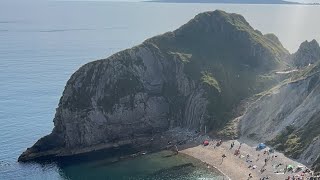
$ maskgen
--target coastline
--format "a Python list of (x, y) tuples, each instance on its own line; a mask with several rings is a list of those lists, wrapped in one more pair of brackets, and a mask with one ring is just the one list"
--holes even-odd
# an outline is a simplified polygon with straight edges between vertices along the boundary
[[(183, 154), (199, 160), (207, 165), (207, 168), (212, 167), (221, 173), (226, 179), (233, 180), (238, 180), (247, 179), (254, 180), (269, 177), (269, 179), (281, 180), (301, 174), (303, 170), (296, 172), (284, 173), (284, 169), (289, 165), (293, 165), (294, 169), (299, 166), (304, 168), (308, 168), (306, 166), (285, 156), (281, 152), (276, 152), (269, 154), (264, 154), (264, 150), (260, 151), (255, 150), (256, 145), (254, 142), (244, 141), (248, 144), (242, 143), (242, 140), (225, 140), (220, 146), (216, 146), (218, 140), (213, 139), (206, 135), (202, 135), (182, 128), (175, 128), (163, 133), (160, 133), (150, 137), (141, 137), (132, 141), (125, 141), (107, 146), (103, 145), (97, 147), (83, 148), (73, 151), (70, 148), (68, 151), (58, 150), (52, 157), (60, 159), (61, 158), (79, 159), (81, 155), (87, 156), (90, 154), (96, 154), (99, 150), (103, 155), (108, 149), (117, 151), (121, 149), (122, 145), (128, 144), (140, 146), (129, 146), (135, 149), (135, 151), (128, 154), (120, 154), (117, 161), (164, 150), (169, 150), (176, 151), (175, 144), (178, 148), (179, 152)], [(27, 160), (26, 158), (19, 161), (24, 161), (35, 160), (42, 157), (46, 157), (47, 155), (30, 153)], [(241, 146), (239, 155), (235, 157), (234, 152)], [(205, 140), (209, 140), (209, 146), (203, 146), (202, 144)], [(264, 168), (264, 162), (266, 158), (270, 159)], [(230, 148), (231, 142), (235, 143), (234, 147)], [(306, 173), (307, 178), (311, 176), (311, 174)], [(271, 159), (271, 155), (276, 155), (276, 157)], [(226, 155), (226, 158), (222, 158), (222, 155)], [(266, 169), (261, 173), (260, 169)], [(249, 179), (249, 174), (253, 176)], [(249, 153), (249, 158), (246, 157)], [(40, 155), (38, 157), (33, 155)]]
[[(285, 166), (290, 165), (294, 167), (302, 166), (304, 167), (306, 166), (302, 164), (284, 156), (282, 153), (276, 152), (269, 155), (270, 158), (273, 154), (274, 155), (278, 156), (270, 159), (265, 167), (266, 170), (262, 173), (260, 171), (264, 165), (264, 161), (268, 156), (267, 154), (263, 154), (263, 151), (256, 151), (256, 149), (246, 144), (242, 143), (240, 151), (240, 156), (235, 156), (234, 151), (240, 146), (240, 142), (236, 140), (231, 140), (223, 142), (221, 146), (214, 147), (217, 141), (211, 141), (208, 146), (199, 145), (194, 147), (184, 149), (179, 152), (186, 154), (200, 160), (205, 163), (206, 163), (215, 168), (223, 174), (230, 179), (248, 179), (250, 173), (252, 176), (251, 180), (258, 180), (264, 177), (269, 177), (269, 179), (277, 179), (282, 180), (293, 176), (300, 175), (303, 171), (296, 172), (284, 173)], [(235, 141), (235, 146), (230, 150), (230, 144)], [(225, 154), (227, 157), (222, 160), (222, 154)], [(257, 166), (253, 169), (248, 167), (250, 166)], [(247, 159), (246, 157), (248, 153), (251, 156)], [(305, 173), (306, 177), (311, 176), (311, 175)], [(281, 165), (277, 167), (280, 163)]]
[[(136, 140), (134, 144), (142, 144), (149, 141), (154, 142), (150, 144), (148, 143), (144, 146), (137, 147), (136, 151), (125, 155), (119, 153), (119, 157), (113, 162), (117, 162), (126, 159), (130, 159), (139, 156), (155, 152), (159, 152), (165, 150), (170, 150), (175, 151), (174, 146), (177, 145), (180, 153), (189, 156), (198, 160), (205, 164), (209, 168), (213, 168), (221, 174), (224, 179), (237, 180), (248, 179), (250, 173), (252, 176), (251, 180), (258, 180), (264, 177), (269, 177), (269, 179), (281, 180), (300, 174), (302, 171), (295, 173), (291, 172), (283, 173), (284, 169), (287, 165), (291, 165), (296, 168), (297, 166), (306, 167), (306, 166), (298, 162), (284, 156), (282, 153), (276, 152), (269, 155), (263, 153), (263, 151), (256, 151), (254, 142), (241, 143), (240, 156), (235, 156), (234, 151), (239, 148), (241, 140), (225, 140), (220, 146), (216, 146), (218, 140), (213, 139), (208, 136), (188, 131), (184, 129), (176, 128), (162, 134), (158, 134), (150, 139), (150, 137), (145, 139), (143, 137), (139, 143)], [(105, 153), (109, 148), (100, 145), (98, 149), (96, 146), (92, 152), (92, 149), (85, 149), (92, 153), (83, 150), (74, 151), (67, 151), (71, 154), (67, 154), (60, 152), (57, 158), (64, 158), (77, 159), (82, 158), (78, 155), (84, 154), (86, 157), (91, 154), (94, 155), (99, 154), (99, 149), (102, 150), (100, 155), (107, 154)], [(271, 155), (276, 155), (277, 157), (270, 160), (265, 168), (266, 169), (262, 174), (260, 171), (264, 165), (264, 160), (271, 157)], [(205, 140), (209, 140), (209, 145), (204, 147), (201, 143)], [(115, 149), (115, 152), (123, 148), (114, 144), (112, 147), (119, 147)], [(235, 144), (231, 150), (230, 146), (233, 141)], [(251, 158), (246, 159), (247, 154), (249, 154)], [(256, 166), (256, 168), (249, 168), (250, 164), (252, 166)], [(224, 153), (227, 158), (221, 158)], [(274, 167), (279, 164), (283, 164), (276, 168)], [(247, 162), (248, 159), (252, 162)], [(168, 145), (169, 141), (171, 145)], [(312, 176), (307, 174), (306, 174), (308, 176)]]

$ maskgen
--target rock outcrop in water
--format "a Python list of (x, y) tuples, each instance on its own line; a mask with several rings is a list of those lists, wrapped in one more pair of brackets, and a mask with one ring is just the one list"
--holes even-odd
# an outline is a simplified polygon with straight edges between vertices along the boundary
[[(202, 13), (178, 29), (147, 40), (140, 45), (115, 54), (108, 58), (88, 63), (75, 72), (68, 81), (56, 111), (52, 133), (42, 138), (20, 156), (18, 161), (27, 161), (42, 158), (52, 158), (68, 156), (105, 149), (120, 148), (127, 145), (137, 148), (142, 144), (150, 144), (156, 136), (159, 140), (168, 130), (178, 127), (195, 131), (203, 131), (226, 132), (231, 125), (239, 131), (240, 138), (257, 142), (265, 141), (287, 155), (315, 168), (320, 171), (320, 50), (317, 41), (303, 42), (297, 52), (290, 55), (274, 34), (264, 35), (250, 26), (242, 16), (221, 11)], [(230, 121), (239, 114), (233, 112), (243, 105), (247, 101), (247, 107), (242, 116)]]
[(205, 125), (210, 131), (224, 126), (228, 120), (233, 117), (232, 110), (242, 100), (262, 90), (275, 82), (263, 76), (284, 66), (281, 59), (289, 54), (274, 35), (264, 35), (251, 27), (241, 15), (228, 13), (220, 11), (202, 13), (178, 29), (147, 40), (140, 45), (115, 54), (108, 58), (88, 63), (75, 72), (68, 81), (59, 103), (54, 120), (54, 128), (51, 134), (42, 138), (19, 157), (19, 161), (25, 161), (50, 156), (57, 157), (71, 155), (130, 144), (135, 144), (139, 138), (150, 139), (151, 135), (161, 133), (175, 127), (181, 127), (204, 132)]

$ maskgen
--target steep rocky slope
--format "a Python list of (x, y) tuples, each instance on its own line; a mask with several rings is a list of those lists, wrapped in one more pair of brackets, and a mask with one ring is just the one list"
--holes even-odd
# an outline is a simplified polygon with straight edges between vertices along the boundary
[(297, 52), (293, 54), (291, 60), (294, 66), (300, 68), (313, 64), (319, 60), (320, 58), (320, 48), (318, 42), (315, 40), (309, 41), (311, 42), (306, 41), (301, 44)]
[(72, 75), (66, 86), (59, 103), (54, 120), (54, 128), (51, 134), (41, 139), (19, 157), (19, 162), (49, 156), (66, 156), (90, 151), (135, 143), (140, 138), (149, 138), (153, 135), (178, 126), (203, 132), (205, 126), (212, 131), (221, 127), (232, 118), (232, 110), (243, 99), (263, 90), (277, 81), (265, 77), (265, 74), (285, 66), (282, 62), (282, 58), (289, 55), (274, 35), (264, 35), (253, 29), (241, 15), (228, 13), (220, 11), (202, 13), (178, 29), (147, 40), (140, 45), (115, 54), (108, 58), (92, 62), (85, 65)]
[[(315, 64), (304, 67), (299, 71), (291, 73), (291, 78), (287, 79), (279, 85), (263, 93), (249, 106), (244, 114), (240, 119), (240, 130), (242, 138), (246, 140), (254, 140), (257, 142), (266, 142), (293, 158), (297, 159), (301, 162), (314, 167), (318, 172), (320, 169), (319, 164), (320, 158), (320, 108), (319, 104), (320, 100), (320, 60), (319, 58)], [(305, 48), (302, 44), (301, 48)], [(298, 53), (302, 51), (299, 49)]]

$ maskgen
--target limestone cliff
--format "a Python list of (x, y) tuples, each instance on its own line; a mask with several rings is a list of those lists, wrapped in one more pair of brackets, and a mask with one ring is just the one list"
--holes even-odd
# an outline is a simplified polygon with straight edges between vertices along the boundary
[(242, 138), (246, 140), (253, 140), (256, 142), (266, 142), (293, 158), (297, 159), (301, 162), (310, 166), (314, 166), (318, 172), (319, 171), (320, 151), (320, 108), (319, 104), (320, 100), (320, 61), (297, 72), (293, 72), (290, 78), (270, 90), (260, 94), (260, 97), (249, 106), (244, 114), (240, 119), (240, 129)]
[(276, 69), (284, 67), (281, 59), (289, 54), (274, 35), (264, 35), (251, 27), (241, 15), (228, 13), (220, 11), (202, 13), (178, 29), (147, 40), (140, 45), (115, 54), (108, 58), (86, 64), (73, 74), (67, 83), (59, 103), (54, 120), (54, 128), (51, 134), (41, 139), (19, 157), (19, 161), (24, 161), (51, 156), (55, 157), (64, 156), (130, 144), (134, 144), (140, 138), (151, 139), (152, 135), (164, 132), (173, 127), (181, 127), (199, 131), (203, 131), (205, 126), (209, 129), (213, 130), (223, 126), (232, 116), (231, 110), (242, 100), (265, 89), (265, 83), (269, 85), (275, 82), (262, 77)]

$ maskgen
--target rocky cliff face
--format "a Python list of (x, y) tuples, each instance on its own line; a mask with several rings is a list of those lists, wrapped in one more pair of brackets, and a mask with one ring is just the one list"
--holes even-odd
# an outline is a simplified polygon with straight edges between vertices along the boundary
[(293, 65), (299, 68), (300, 68), (313, 64), (318, 61), (320, 60), (320, 48), (318, 42), (315, 40), (309, 41), (311, 42), (306, 41), (301, 44), (297, 52), (292, 55), (292, 61)]
[(267, 142), (290, 157), (297, 159), (301, 162), (311, 166), (313, 165), (319, 172), (320, 144), (320, 108), (319, 104), (320, 100), (320, 64), (319, 62), (293, 74), (293, 75), (288, 79), (279, 85), (266, 92), (262, 93), (260, 97), (249, 106), (244, 114), (241, 118), (240, 129), (242, 138), (246, 140), (254, 140), (257, 142)]
[(142, 44), (115, 54), (108, 58), (86, 64), (73, 74), (67, 83), (54, 118), (54, 128), (51, 134), (41, 139), (19, 157), (20, 162), (47, 156), (64, 156), (134, 143), (138, 138), (149, 138), (153, 135), (177, 126), (198, 131), (203, 131), (205, 126), (212, 130), (221, 127), (232, 117), (231, 110), (243, 99), (264, 89), (263, 83), (268, 81), (261, 77), (273, 70), (283, 67), (281, 58), (288, 55), (288, 53), (274, 35), (264, 35), (250, 26), (242, 16), (221, 11), (201, 13), (177, 30), (147, 40)]

